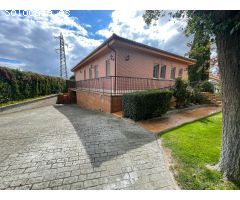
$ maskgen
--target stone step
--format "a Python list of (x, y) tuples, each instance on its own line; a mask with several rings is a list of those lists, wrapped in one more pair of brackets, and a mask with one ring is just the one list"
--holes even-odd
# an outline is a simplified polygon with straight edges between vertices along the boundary
[(221, 98), (219, 97), (213, 97), (209, 98), (209, 99), (217, 101), (221, 101)]
[(209, 100), (212, 102), (221, 102), (221, 100)]
[(217, 96), (211, 96), (213, 97), (208, 97), (210, 98), (221, 99), (221, 97)]
[(208, 102), (214, 105), (218, 106), (222, 106), (222, 104), (221, 97), (216, 95), (217, 94), (213, 94), (208, 92), (202, 92), (202, 94), (206, 97)]
[(216, 101), (211, 100), (209, 101), (216, 103), (221, 103), (223, 101), (215, 100)]

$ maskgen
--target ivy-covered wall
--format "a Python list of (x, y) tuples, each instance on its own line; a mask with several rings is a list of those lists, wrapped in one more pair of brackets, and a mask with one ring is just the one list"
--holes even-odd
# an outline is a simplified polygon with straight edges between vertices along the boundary
[(26, 72), (15, 69), (12, 69), (4, 67), (0, 67), (0, 103), (4, 103), (9, 101), (18, 100), (40, 96), (62, 92), (66, 90), (66, 80), (63, 79), (58, 77), (53, 77), (39, 74), (30, 72)]

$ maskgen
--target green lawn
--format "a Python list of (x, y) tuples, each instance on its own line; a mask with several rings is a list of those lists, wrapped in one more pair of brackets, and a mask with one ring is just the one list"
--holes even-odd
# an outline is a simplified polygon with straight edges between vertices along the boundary
[(231, 183), (233, 182), (223, 181), (221, 173), (214, 171), (210, 170), (206, 168), (206, 164), (214, 165), (218, 163), (220, 154), (221, 146), (221, 134), (222, 114), (220, 113), (213, 116), (188, 124), (175, 129), (165, 133), (160, 136), (162, 139), (164, 148), (170, 149), (175, 163), (174, 167), (175, 177), (178, 183), (182, 189), (240, 189), (240, 185)]

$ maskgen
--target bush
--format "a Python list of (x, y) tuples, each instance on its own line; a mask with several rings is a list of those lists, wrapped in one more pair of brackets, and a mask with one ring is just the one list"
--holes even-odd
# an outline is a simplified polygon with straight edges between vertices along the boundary
[(199, 89), (200, 88), (195, 87), (197, 88), (192, 89), (190, 97), (190, 102), (196, 104), (203, 104), (208, 103), (208, 101), (207, 97), (203, 95)]
[(52, 94), (64, 91), (66, 90), (66, 82), (64, 79), (57, 77), (53, 77), (30, 72), (25, 72), (14, 69), (7, 68), (3, 67), (0, 67), (0, 103), (5, 103), (9, 101), (20, 100), (28, 98), (31, 98), (44, 95)]
[(173, 91), (173, 95), (176, 99), (176, 107), (184, 106), (185, 105), (189, 103), (190, 99), (190, 87), (187, 81), (182, 80), (181, 78), (177, 78), (175, 84)]
[(203, 92), (207, 92), (214, 93), (214, 86), (211, 82), (207, 81), (203, 81), (205, 82), (201, 82), (199, 85), (200, 91)]
[(148, 119), (153, 117), (157, 117), (167, 112), (169, 108), (172, 95), (172, 92), (168, 90), (149, 90), (147, 91), (139, 92), (124, 94), (123, 97), (123, 116), (127, 118), (130, 118), (136, 121), (144, 119)]

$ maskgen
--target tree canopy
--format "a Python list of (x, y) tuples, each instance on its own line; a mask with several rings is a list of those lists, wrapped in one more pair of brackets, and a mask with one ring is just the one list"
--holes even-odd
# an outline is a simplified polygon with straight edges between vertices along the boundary
[[(145, 12), (144, 17), (146, 24), (151, 24), (151, 22), (160, 18), (168, 14), (173, 18), (181, 18), (187, 20), (187, 26), (185, 30), (185, 34), (192, 34), (197, 36), (200, 33), (202, 38), (206, 37), (210, 37), (214, 39), (217, 47), (218, 61), (220, 71), (221, 81), (223, 108), (222, 107), (223, 116), (222, 147), (221, 156), (218, 168), (227, 178), (236, 181), (240, 181), (240, 124), (240, 100), (240, 44), (240, 11), (222, 10), (217, 10), (213, 11), (209, 10), (205, 11), (200, 10), (182, 11), (167, 12), (167, 11), (150, 10)], [(192, 48), (192, 53), (200, 52), (201, 48), (197, 47), (196, 49)]]
[(187, 54), (189, 57), (194, 59), (197, 61), (195, 65), (191, 66), (188, 67), (188, 77), (189, 81), (193, 83), (197, 83), (201, 81), (208, 80), (209, 76), (210, 60), (211, 50), (210, 52), (211, 47), (211, 43), (209, 35), (204, 35), (202, 30), (198, 30), (194, 35), (194, 38), (192, 42), (188, 44), (190, 46), (190, 50)]
[(152, 10), (148, 10), (144, 13), (143, 17), (145, 21), (148, 25), (152, 23), (152, 21), (157, 20), (162, 17), (168, 15), (173, 18), (177, 18), (186, 19), (188, 23), (187, 22), (187, 26), (185, 30), (186, 34), (195, 34), (197, 30), (198, 31), (201, 30), (204, 35), (213, 35), (220, 34), (223, 32), (227, 31), (231, 35), (240, 29), (240, 12), (238, 11), (222, 11), (190, 10), (191, 11), (182, 10), (169, 12), (169, 11)]

